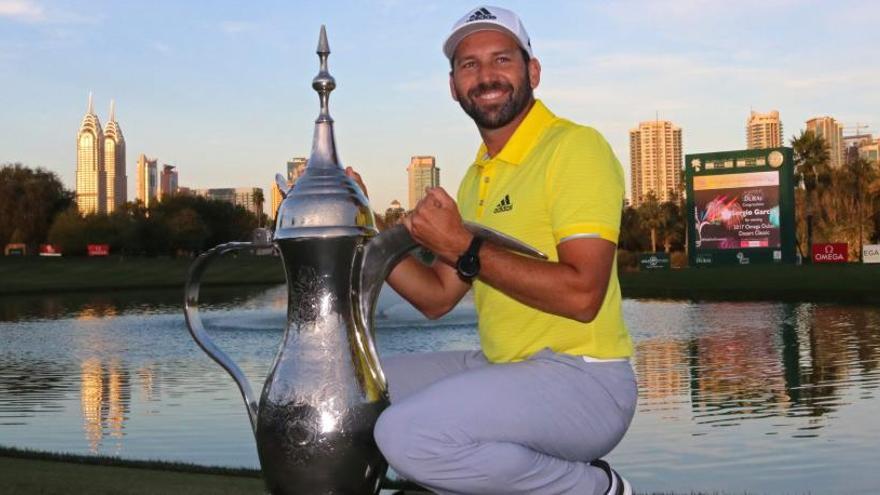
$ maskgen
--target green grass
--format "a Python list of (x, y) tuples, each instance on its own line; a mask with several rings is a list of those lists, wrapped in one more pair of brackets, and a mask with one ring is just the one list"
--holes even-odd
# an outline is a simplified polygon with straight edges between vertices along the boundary
[(258, 470), (205, 467), (188, 464), (153, 461), (126, 461), (110, 457), (95, 457), (48, 453), (0, 447), (0, 493), (55, 494), (155, 494), (159, 493), (214, 494), (265, 494), (263, 482)]
[[(0, 294), (48, 293), (90, 290), (109, 290), (155, 288), (179, 288), (183, 286), (188, 269), (194, 260), (186, 258), (111, 257), (101, 258), (71, 257), (67, 258), (13, 257), (0, 257)], [(281, 283), (285, 280), (280, 258), (270, 256), (225, 256), (212, 262), (207, 271), (203, 283), (207, 285), (237, 285)]]
[[(86, 456), (36, 451), (0, 446), (0, 494), (16, 494), (20, 493), (53, 495), (86, 493), (96, 495), (185, 494), (212, 494), (229, 495), (266, 493), (259, 471), (255, 469), (211, 467), (191, 464), (159, 461), (135, 461), (103, 456)], [(748, 495), (748, 492), (692, 492), (687, 493), (659, 492), (635, 492), (641, 495), (738, 495)], [(421, 495), (428, 492), (408, 489), (404, 491), (394, 491), (395, 495)]]
[(880, 302), (880, 265), (838, 264), (797, 266), (789, 265), (756, 265), (631, 272), (619, 273), (623, 297), (644, 298), (661, 298), (707, 300), (770, 300), (793, 301), (828, 301), (863, 304)]
[[(623, 296), (633, 298), (662, 298), (704, 300), (760, 300), (849, 302), (862, 304), (880, 302), (880, 265), (841, 264), (837, 265), (756, 265), (631, 272), (620, 272), (620, 278)], [(158, 288), (181, 288), (192, 260), (184, 258), (142, 258), (138, 257), (78, 258), (0, 257), (0, 294), (54, 293), (58, 292)], [(206, 273), (204, 285), (238, 285), (284, 283), (284, 277), (280, 258), (269, 256), (243, 256), (236, 257), (228, 256), (215, 260)]]

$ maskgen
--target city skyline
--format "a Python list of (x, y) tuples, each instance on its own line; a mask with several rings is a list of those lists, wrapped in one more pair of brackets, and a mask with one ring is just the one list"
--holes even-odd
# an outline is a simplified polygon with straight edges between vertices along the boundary
[[(20, 162), (56, 172), (69, 189), (75, 189), (75, 161), (69, 130), (81, 120), (83, 98), (91, 89), (99, 101), (124, 101), (118, 112), (131, 153), (159, 156), (186, 169), (186, 183), (199, 187), (266, 186), (290, 156), (308, 155), (318, 104), (310, 83), (318, 68), (314, 49), (320, 24), (326, 24), (331, 45), (330, 70), (339, 84), (330, 101), (343, 165), (355, 165), (365, 178), (375, 210), (406, 197), (406, 183), (401, 172), (412, 155), (431, 154), (444, 166), (444, 184), (452, 194), (476, 152), (480, 136), (448, 94), (448, 64), (438, 48), (451, 25), (473, 2), (426, 3), (415, 9), (400, 9), (398, 2), (349, 2), (344, 6), (262, 4), (240, 9), (230, 2), (216, 2), (211, 8), (160, 2), (150, 7), (122, 4), (108, 10), (101, 2), (85, 1), (61, 5), (31, 0), (0, 1), (0, 70), (13, 75), (0, 95), (0, 107), (17, 118), (0, 121), (0, 162)], [(870, 122), (874, 135), (880, 122), (880, 96), (872, 89), (880, 75), (872, 60), (872, 21), (880, 14), (880, 5), (841, 1), (832, 8), (816, 2), (746, 1), (731, 5), (693, 0), (677, 2), (596, 2), (504, 3), (519, 13), (532, 37), (535, 55), (543, 64), (542, 82), (536, 93), (556, 114), (596, 128), (606, 136), (622, 164), (629, 163), (628, 129), (657, 114), (685, 129), (685, 153), (743, 148), (742, 127), (750, 109), (778, 109), (786, 125), (785, 145), (813, 116), (830, 115), (847, 128)], [(130, 36), (131, 24), (163, 34), (161, 38)], [(821, 36), (833, 36), (845, 50), (811, 42)], [(104, 46), (103, 57), (79, 57), (92, 46)]]

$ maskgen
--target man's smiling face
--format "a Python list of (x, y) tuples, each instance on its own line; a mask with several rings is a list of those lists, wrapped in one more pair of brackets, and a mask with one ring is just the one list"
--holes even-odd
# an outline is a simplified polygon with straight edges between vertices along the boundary
[(537, 86), (540, 70), (536, 60), (526, 61), (520, 47), (512, 37), (499, 31), (489, 30), (474, 32), (462, 40), (455, 50), (450, 77), (450, 84), (453, 97), (481, 129), (498, 129), (512, 122), (529, 108), (533, 98), (533, 88)]

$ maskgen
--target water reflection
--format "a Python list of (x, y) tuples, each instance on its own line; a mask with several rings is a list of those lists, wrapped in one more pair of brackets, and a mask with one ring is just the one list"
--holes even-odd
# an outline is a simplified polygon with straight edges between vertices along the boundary
[[(808, 417), (813, 419), (795, 429), (794, 436), (817, 436), (817, 430), (828, 424), (820, 420), (856, 399), (846, 394), (852, 387), (863, 392), (862, 398), (872, 398), (880, 377), (877, 371), (880, 348), (880, 311), (872, 308), (808, 304), (740, 304), (707, 303), (698, 309), (690, 308), (690, 325), (685, 328), (664, 328), (656, 335), (636, 340), (635, 368), (639, 377), (640, 412), (657, 414), (669, 420), (682, 419), (669, 411), (688, 412), (695, 424), (715, 427), (736, 425), (745, 420), (773, 417)], [(710, 431), (698, 427), (693, 434), (704, 435)]]
[(97, 358), (89, 358), (82, 363), (81, 378), (81, 404), (84, 433), (89, 445), (89, 452), (97, 454), (104, 438), (108, 437), (115, 440), (112, 452), (116, 455), (120, 453), (124, 433), (125, 423), (128, 418), (131, 393), (128, 371), (115, 359), (104, 365)]
[[(86, 292), (53, 294), (5, 295), (0, 299), (0, 322), (15, 322), (76, 317), (84, 320), (115, 316), (123, 314), (140, 314), (149, 315), (181, 311), (183, 299), (183, 287), (178, 290), (161, 289), (149, 290), (130, 290), (111, 292)], [(263, 301), (266, 290), (266, 286), (234, 287), (215, 287), (207, 286), (202, 289), (203, 299), (216, 308), (246, 307), (255, 300)], [(277, 287), (271, 290), (277, 291)]]
[[(880, 436), (880, 397), (880, 309), (826, 304), (750, 303), (700, 303), (627, 300), (624, 309), (637, 348), (633, 363), (639, 378), (639, 410), (629, 434), (611, 458), (641, 485), (656, 491), (832, 492), (835, 477), (804, 473), (809, 466), (833, 464), (836, 476), (851, 474), (867, 486), (880, 485), (880, 475), (872, 469), (880, 460), (873, 441)], [(0, 336), (0, 444), (47, 450), (254, 467), (258, 463), (247, 415), (234, 382), (193, 343), (186, 330), (180, 308), (180, 290), (126, 293), (3, 299), (0, 310)], [(285, 316), (285, 287), (224, 289), (205, 294), (205, 320), (216, 343), (234, 357), (258, 390), (278, 347)], [(378, 303), (384, 317), (378, 320), (377, 341), (382, 354), (477, 347), (473, 308), (467, 304), (443, 320), (426, 322), (397, 297), (384, 291)]]

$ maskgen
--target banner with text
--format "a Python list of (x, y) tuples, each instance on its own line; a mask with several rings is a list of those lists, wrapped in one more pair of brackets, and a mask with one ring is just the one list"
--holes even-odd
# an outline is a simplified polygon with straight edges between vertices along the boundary
[(864, 245), (862, 255), (863, 263), (880, 263), (880, 244), (872, 244), (868, 245)]
[(671, 267), (669, 254), (662, 252), (646, 254), (640, 255), (640, 269), (644, 270), (669, 269)]
[(108, 256), (110, 249), (109, 244), (87, 244), (87, 250), (88, 256)]
[(771, 171), (694, 177), (696, 248), (704, 249), (778, 248), (780, 244), (779, 173)]
[(848, 243), (818, 243), (812, 245), (812, 259), (814, 263), (844, 263), (848, 261)]
[(39, 247), (39, 256), (61, 256), (62, 252), (60, 247), (56, 245), (50, 244), (41, 244)]

